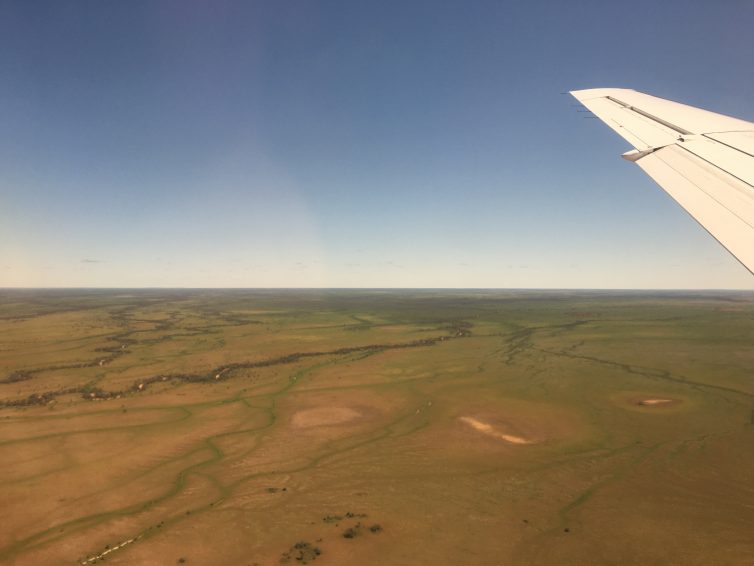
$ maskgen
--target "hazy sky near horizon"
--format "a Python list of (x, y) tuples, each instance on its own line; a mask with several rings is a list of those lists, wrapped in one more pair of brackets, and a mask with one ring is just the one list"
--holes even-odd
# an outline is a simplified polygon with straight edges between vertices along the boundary
[(5, 0), (0, 9), (0, 286), (664, 288), (754, 288), (754, 278), (637, 167), (619, 158), (629, 146), (598, 120), (585, 120), (566, 90), (606, 86), (627, 87), (754, 121), (754, 4), (749, 0), (637, 2), (454, 2), (418, 1), (118, 2), (114, 1), (30, 2)]

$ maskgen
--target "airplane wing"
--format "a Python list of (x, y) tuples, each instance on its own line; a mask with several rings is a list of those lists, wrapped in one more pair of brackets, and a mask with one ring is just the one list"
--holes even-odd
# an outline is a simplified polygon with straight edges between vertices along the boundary
[(623, 154), (624, 158), (637, 164), (750, 271), (754, 274), (754, 123), (655, 97), (632, 90), (607, 88), (572, 91), (571, 95), (636, 148)]

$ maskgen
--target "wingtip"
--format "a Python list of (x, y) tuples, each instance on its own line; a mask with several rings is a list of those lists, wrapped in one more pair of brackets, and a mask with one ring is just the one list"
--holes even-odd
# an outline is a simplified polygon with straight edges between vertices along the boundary
[(597, 98), (603, 98), (607, 96), (617, 96), (621, 93), (630, 92), (637, 92), (632, 89), (622, 88), (592, 88), (590, 89), (581, 89), (568, 91), (572, 96), (578, 100), (581, 101)]

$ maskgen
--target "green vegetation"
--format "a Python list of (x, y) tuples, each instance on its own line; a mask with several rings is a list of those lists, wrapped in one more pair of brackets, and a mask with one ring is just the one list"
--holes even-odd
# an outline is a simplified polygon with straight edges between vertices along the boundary
[(754, 556), (754, 496), (752, 446), (754, 435), (754, 295), (743, 293), (649, 293), (454, 291), (1, 291), (0, 302), (0, 491), (4, 520), (0, 535), (0, 560), (3, 564), (96, 563), (276, 564), (280, 563), (365, 564), (738, 564)]

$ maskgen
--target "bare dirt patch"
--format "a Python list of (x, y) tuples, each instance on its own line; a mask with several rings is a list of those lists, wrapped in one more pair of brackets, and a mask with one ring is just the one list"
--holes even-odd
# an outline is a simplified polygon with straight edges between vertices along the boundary
[(356, 409), (349, 407), (318, 407), (301, 410), (295, 413), (292, 418), (292, 426), (299, 428), (307, 428), (321, 426), (330, 426), (343, 424), (351, 422), (361, 418), (363, 413)]
[(471, 416), (462, 416), (458, 419), (475, 430), (490, 437), (498, 439), (513, 444), (521, 445), (532, 444), (533, 441), (518, 435), (511, 434), (505, 431), (500, 425), (496, 426)]
[(641, 399), (635, 402), (639, 406), (653, 407), (660, 406), (667, 406), (677, 404), (681, 401), (676, 399), (658, 398), (649, 398), (647, 399)]
[(634, 391), (619, 392), (612, 396), (611, 400), (615, 405), (625, 409), (642, 413), (658, 413), (663, 412), (674, 413), (679, 411), (685, 412), (693, 409), (695, 405), (694, 401), (684, 396), (682, 397), (666, 391)]
[[(478, 454), (488, 454), (490, 450), (500, 450), (504, 452), (515, 450), (521, 451), (523, 447), (540, 447), (554, 444), (576, 442), (585, 435), (587, 429), (579, 417), (569, 410), (547, 403), (538, 403), (516, 399), (491, 397), (484, 402), (474, 401), (466, 403), (455, 398), (452, 403), (465, 405), (461, 410), (451, 411), (445, 425), (436, 430), (435, 440), (443, 444), (446, 451), (461, 455)], [(444, 403), (442, 399), (438, 399), (437, 404), (440, 408)]]

